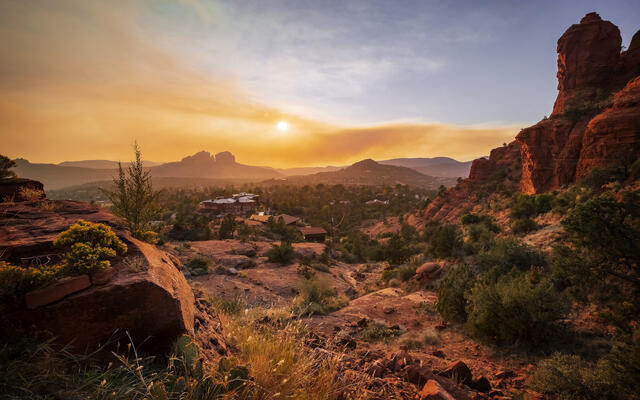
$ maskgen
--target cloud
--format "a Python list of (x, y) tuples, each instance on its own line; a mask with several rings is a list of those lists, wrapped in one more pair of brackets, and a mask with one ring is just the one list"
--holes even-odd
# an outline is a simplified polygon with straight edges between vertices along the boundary
[[(188, 63), (183, 54), (167, 52), (140, 22), (147, 11), (143, 2), (93, 2), (80, 0), (61, 2), (14, 2), (0, 0), (0, 118), (0, 133), (3, 145), (2, 151), (12, 157), (25, 157), (36, 162), (55, 162), (78, 159), (130, 159), (130, 145), (135, 138), (141, 143), (147, 159), (162, 161), (176, 160), (200, 150), (233, 152), (241, 162), (279, 167), (353, 162), (363, 158), (385, 158), (405, 156), (446, 156), (468, 159), (486, 154), (490, 149), (513, 137), (518, 128), (501, 126), (480, 128), (433, 123), (394, 122), (365, 126), (333, 122), (297, 114), (249, 91), (236, 75), (210, 73)], [(322, 61), (329, 53), (304, 61), (296, 57), (285, 57), (264, 65), (266, 72), (274, 78), (267, 84), (285, 85), (298, 75), (307, 77), (302, 87), (305, 91), (334, 90), (339, 97), (339, 85), (352, 85), (355, 91), (362, 83), (360, 77), (386, 73), (392, 61), (384, 58), (372, 62), (377, 56), (374, 50), (361, 49), (359, 53), (314, 67), (309, 60)], [(279, 135), (274, 124), (285, 118), (292, 127), (289, 135)], [(215, 19), (219, 10), (201, 9), (195, 1), (196, 12)], [(404, 63), (411, 64), (413, 59), (403, 57), (401, 52), (395, 55)], [(419, 67), (428, 69), (432, 62), (426, 58)], [(319, 37), (326, 33), (314, 32)]]

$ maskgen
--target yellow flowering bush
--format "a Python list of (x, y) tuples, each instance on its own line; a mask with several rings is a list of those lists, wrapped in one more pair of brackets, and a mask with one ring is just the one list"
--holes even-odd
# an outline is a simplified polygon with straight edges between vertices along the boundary
[(106, 270), (111, 266), (109, 259), (127, 253), (127, 247), (107, 225), (99, 223), (92, 223), (84, 220), (80, 220), (65, 231), (59, 234), (54, 243), (54, 245), (61, 247), (69, 247), (70, 249), (65, 258), (67, 268), (69, 272), (76, 273), (92, 273), (99, 270)]

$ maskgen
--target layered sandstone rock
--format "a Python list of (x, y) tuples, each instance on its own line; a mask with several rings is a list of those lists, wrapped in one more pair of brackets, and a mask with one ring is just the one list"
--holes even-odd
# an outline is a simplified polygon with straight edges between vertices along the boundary
[(576, 168), (576, 179), (580, 179), (586, 176), (593, 167), (608, 165), (629, 165), (637, 158), (640, 151), (640, 76), (632, 80), (619, 92), (615, 96), (612, 106), (592, 119), (589, 123), (582, 139), (580, 155)]
[(522, 169), (521, 191), (530, 194), (544, 192), (574, 183), (588, 174), (593, 168), (617, 164), (629, 165), (638, 156), (640, 107), (637, 82), (631, 80), (640, 73), (640, 35), (636, 33), (628, 50), (621, 53), (621, 38), (618, 28), (609, 21), (604, 21), (595, 13), (590, 13), (566, 31), (558, 41), (558, 94), (551, 117), (521, 131), (516, 138), (521, 147)]
[(177, 335), (194, 332), (194, 296), (187, 282), (167, 254), (150, 244), (139, 241), (120, 228), (114, 216), (96, 207), (77, 202), (62, 201), (54, 203), (55, 211), (45, 211), (32, 202), (10, 205), (0, 205), (0, 211), (5, 217), (0, 235), (0, 249), (5, 249), (4, 257), (10, 261), (23, 264), (54, 263), (59, 261), (52, 243), (58, 233), (66, 229), (80, 218), (94, 222), (102, 222), (111, 225), (120, 238), (126, 242), (129, 250), (125, 258), (112, 260), (113, 277), (89, 285), (88, 277), (84, 286), (70, 290), (57, 297), (37, 297), (40, 301), (30, 301), (30, 309), (9, 310), (4, 316), (4, 323), (19, 325), (32, 331), (55, 337), (57, 342), (63, 344), (72, 343), (77, 350), (94, 350), (111, 339), (131, 340), (138, 346), (144, 343), (142, 350), (161, 349), (167, 350)]
[(0, 201), (26, 201), (31, 200), (24, 197), (24, 190), (27, 189), (31, 191), (35, 194), (39, 194), (39, 197), (44, 198), (45, 196), (42, 183), (41, 182), (29, 179), (17, 178), (12, 179), (0, 179)]
[(587, 101), (596, 99), (598, 89), (605, 90), (610, 90), (621, 84), (614, 76), (618, 72), (622, 39), (618, 28), (612, 23), (608, 21), (603, 21), (597, 13), (590, 13), (584, 16), (579, 24), (572, 25), (560, 38), (557, 45), (558, 59), (558, 96), (555, 103), (552, 115), (561, 114), (566, 110), (567, 104), (573, 96), (580, 95)]

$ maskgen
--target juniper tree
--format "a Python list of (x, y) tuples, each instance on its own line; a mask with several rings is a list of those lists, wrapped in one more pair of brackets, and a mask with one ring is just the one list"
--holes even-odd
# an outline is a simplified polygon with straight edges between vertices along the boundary
[(118, 176), (113, 178), (113, 190), (104, 190), (104, 192), (113, 204), (112, 209), (115, 214), (125, 219), (128, 227), (134, 236), (139, 237), (149, 229), (151, 220), (157, 215), (159, 208), (157, 203), (158, 193), (153, 190), (150, 172), (144, 169), (139, 145), (135, 141), (134, 146), (135, 159), (125, 171), (120, 162), (118, 164)]

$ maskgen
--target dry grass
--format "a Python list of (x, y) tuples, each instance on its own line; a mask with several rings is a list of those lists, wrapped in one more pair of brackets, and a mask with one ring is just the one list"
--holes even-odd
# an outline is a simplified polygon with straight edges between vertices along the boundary
[(28, 187), (21, 187), (19, 190), (19, 196), (25, 200), (30, 201), (36, 201), (40, 200), (44, 198), (44, 193), (42, 190), (34, 188)]
[(287, 308), (252, 308), (232, 315), (222, 314), (220, 316), (227, 343), (238, 349), (237, 356), (241, 362), (249, 366), (250, 375), (253, 379), (251, 385), (253, 389), (247, 399), (269, 399), (280, 398), (329, 400), (341, 398), (352, 399), (366, 398), (367, 392), (364, 388), (369, 381), (365, 376), (354, 379), (340, 378), (340, 367), (342, 363), (342, 354), (322, 349), (311, 349), (304, 342), (308, 334), (306, 326)]

